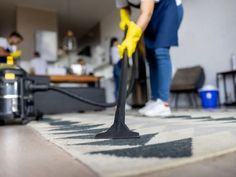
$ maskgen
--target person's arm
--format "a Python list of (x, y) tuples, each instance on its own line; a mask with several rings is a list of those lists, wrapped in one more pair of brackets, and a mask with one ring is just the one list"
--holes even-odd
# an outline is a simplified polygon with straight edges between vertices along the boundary
[(18, 50), (14, 52), (11, 53), (6, 51), (4, 48), (0, 47), (0, 57), (4, 57), (11, 56), (15, 58), (17, 58), (21, 57), (22, 53), (20, 50)]
[(143, 30), (144, 32), (147, 27), (150, 21), (153, 14), (155, 3), (155, 1), (153, 0), (141, 0), (141, 4), (140, 11), (141, 11), (137, 21), (137, 25), (142, 28), (142, 32)]
[(0, 47), (0, 56), (2, 57), (6, 57), (10, 55), (11, 54), (4, 49), (5, 48)]
[(121, 8), (120, 11), (120, 29), (123, 31), (125, 31), (128, 27), (130, 23), (131, 19), (130, 21), (131, 9), (128, 5), (127, 7)]
[[(137, 21), (137, 25), (141, 27), (143, 32), (145, 30), (149, 23), (151, 19), (154, 9), (155, 4), (155, 0), (141, 0), (140, 13), (140, 14)], [(123, 31), (125, 30), (125, 26), (128, 25), (130, 20), (129, 17), (131, 13), (131, 10), (129, 6), (124, 6), (128, 4), (125, 4), (123, 1), (123, 7), (121, 4), (122, 4), (119, 0), (116, 2), (120, 2), (120, 3), (120, 7), (118, 3), (117, 6), (121, 8), (121, 22), (120, 27)]]
[(146, 29), (150, 21), (154, 10), (155, 0), (141, 0), (141, 10), (140, 14), (136, 23), (135, 23), (131, 21), (130, 22), (128, 25), (128, 29), (125, 40), (123, 41), (121, 45), (118, 46), (118, 50), (120, 55), (120, 59), (124, 57), (124, 52), (127, 50), (128, 57), (131, 58), (135, 51), (137, 47), (138, 42), (139, 42), (141, 37), (143, 33)]

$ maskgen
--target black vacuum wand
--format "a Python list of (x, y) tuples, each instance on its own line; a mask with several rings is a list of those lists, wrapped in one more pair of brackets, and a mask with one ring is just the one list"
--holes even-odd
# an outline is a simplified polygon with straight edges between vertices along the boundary
[[(136, 74), (137, 69), (134, 65), (133, 67), (129, 88), (127, 93), (127, 85), (128, 65), (128, 59), (129, 61), (127, 49), (126, 49), (122, 62), (122, 68), (119, 89), (119, 93), (117, 102), (117, 106), (114, 120), (113, 124), (106, 132), (100, 133), (95, 136), (96, 139), (127, 139), (140, 138), (140, 137), (139, 133), (131, 131), (128, 127), (125, 122), (125, 111), (126, 99), (132, 91), (133, 89), (137, 73)], [(125, 39), (128, 29), (126, 29), (124, 34), (124, 39)], [(137, 51), (137, 49), (134, 55), (136, 58)]]
[(119, 96), (117, 102), (117, 107), (116, 111), (113, 125), (105, 132), (103, 133), (97, 134), (95, 138), (98, 139), (123, 139), (140, 138), (139, 133), (131, 131), (128, 127), (125, 122), (125, 108), (127, 93), (126, 86), (127, 88), (127, 78), (128, 62), (129, 58), (128, 60), (127, 52), (125, 52), (125, 55), (122, 61), (122, 67), (120, 84), (119, 91)]

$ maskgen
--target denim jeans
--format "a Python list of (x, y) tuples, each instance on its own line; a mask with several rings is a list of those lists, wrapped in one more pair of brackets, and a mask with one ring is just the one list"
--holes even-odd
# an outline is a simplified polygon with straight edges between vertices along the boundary
[[(151, 92), (151, 99), (154, 100), (161, 99), (161, 100), (166, 102), (169, 100), (170, 92), (170, 88), (172, 77), (172, 66), (170, 54), (170, 47), (165, 47), (167, 48), (147, 49), (147, 59), (149, 64), (150, 72)], [(184, 13), (183, 6), (181, 5), (179, 6), (178, 7), (178, 28), (180, 27), (183, 17)]]
[(151, 99), (154, 100), (160, 99), (163, 101), (167, 101), (169, 100), (171, 79), (172, 77), (172, 66), (170, 57), (169, 48), (158, 48), (156, 49), (147, 49), (147, 59), (149, 64), (150, 72), (151, 92)]

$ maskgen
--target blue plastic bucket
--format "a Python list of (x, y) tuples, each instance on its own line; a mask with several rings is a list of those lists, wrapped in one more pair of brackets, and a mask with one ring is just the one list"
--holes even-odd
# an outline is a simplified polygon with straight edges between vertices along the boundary
[(219, 93), (219, 91), (217, 90), (203, 90), (201, 91), (200, 92), (200, 96), (202, 104), (202, 107), (206, 109), (214, 109), (218, 107)]

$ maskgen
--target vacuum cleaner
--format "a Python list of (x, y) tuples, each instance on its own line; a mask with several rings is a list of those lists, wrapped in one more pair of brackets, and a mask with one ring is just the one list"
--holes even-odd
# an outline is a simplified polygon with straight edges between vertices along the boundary
[[(35, 92), (53, 90), (62, 93), (80, 101), (96, 106), (101, 107), (112, 107), (116, 106), (116, 102), (112, 103), (97, 103), (79, 96), (62, 88), (50, 85), (40, 84), (35, 84), (34, 82), (23, 69), (13, 63), (8, 61), (13, 61), (13, 57), (8, 57), (7, 62), (0, 64), (0, 120), (8, 119), (12, 119), (15, 117), (23, 118), (28, 116), (33, 115), (33, 96)], [(130, 80), (130, 86), (128, 90), (129, 95), (132, 91), (135, 79), (135, 73), (136, 71), (134, 67), (132, 70), (132, 76)]]
[(64, 94), (75, 99), (95, 106), (104, 107), (112, 107), (117, 106), (114, 123), (110, 129), (106, 132), (97, 135), (96, 138), (103, 139), (138, 138), (139, 134), (130, 130), (125, 123), (125, 107), (126, 99), (132, 91), (137, 75), (135, 66), (133, 67), (129, 86), (127, 90), (127, 80), (128, 60), (127, 53), (123, 59), (121, 78), (119, 92), (119, 98), (116, 102), (112, 103), (99, 103), (86, 99), (68, 91), (58, 87), (50, 85), (41, 85), (35, 84), (33, 80), (30, 79), (25, 71), (21, 68), (15, 65), (12, 57), (7, 57), (7, 64), (0, 64), (0, 124), (4, 124), (10, 121), (19, 121), (23, 124), (26, 124), (32, 120), (32, 117), (36, 117), (38, 116), (34, 109), (34, 102), (33, 96), (35, 92), (53, 90)]
[[(7, 63), (9, 64), (1, 64), (0, 67), (0, 124), (4, 124), (9, 121), (16, 119), (20, 121), (24, 124), (27, 123), (28, 117), (33, 116), (34, 112), (33, 101), (33, 97), (32, 93), (29, 88), (33, 83), (29, 80), (27, 78), (27, 73), (22, 69), (14, 65)], [(12, 59), (8, 57), (8, 60), (12, 60)]]
[(112, 103), (98, 103), (88, 100), (68, 91), (56, 86), (49, 85), (45, 85), (41, 84), (42, 85), (35, 84), (33, 80), (30, 79), (25, 71), (21, 68), (15, 65), (5, 64), (1, 64), (0, 67), (0, 123), (3, 124), (16, 120), (21, 122), (24, 124), (28, 123), (33, 117), (38, 117), (37, 113), (34, 109), (34, 93), (37, 92), (52, 90), (62, 93), (80, 101), (93, 105), (101, 107), (114, 107), (116, 104), (116, 102)]

